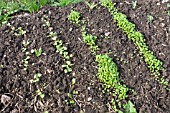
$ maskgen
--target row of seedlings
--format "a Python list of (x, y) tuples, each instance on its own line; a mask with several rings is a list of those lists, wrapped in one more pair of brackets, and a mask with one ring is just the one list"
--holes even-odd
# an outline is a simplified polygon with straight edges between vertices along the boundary
[[(113, 95), (113, 97), (116, 99), (112, 99), (112, 109), (116, 112), (123, 113), (122, 111), (118, 109), (117, 104), (119, 104), (119, 108), (123, 107), (122, 106), (120, 102), (122, 100), (126, 99), (128, 90), (129, 90), (126, 86), (121, 84), (120, 82), (118, 70), (117, 66), (107, 54), (96, 54), (96, 51), (99, 50), (98, 46), (96, 45), (96, 41), (97, 37), (87, 33), (86, 31), (86, 27), (84, 24), (81, 29), (82, 34), (83, 42), (89, 46), (92, 53), (96, 57), (96, 61), (98, 64), (98, 77), (102, 83), (104, 83), (105, 88), (106, 90), (110, 88), (114, 88), (115, 89)], [(81, 21), (79, 20), (80, 16), (79, 12), (77, 12), (73, 10), (71, 10), (71, 12), (68, 16), (68, 20), (77, 25), (83, 24), (84, 22), (84, 20)], [(126, 107), (130, 105), (132, 106), (131, 109), (136, 113), (136, 108), (135, 110), (134, 106), (130, 100), (129, 102), (123, 105), (126, 111), (130, 108), (128, 107), (129, 108)]]
[[(72, 68), (71, 68), (73, 64), (72, 65), (71, 60), (70, 58), (74, 55), (70, 54), (70, 56), (67, 51), (67, 49), (64, 45), (63, 47), (63, 43), (62, 40), (61, 40), (58, 38), (56, 33), (55, 32), (51, 32), (50, 31), (49, 36), (53, 41), (54, 42), (53, 45), (54, 45), (56, 49), (56, 53), (57, 52), (61, 55), (62, 55), (65, 60), (65, 64), (62, 65), (62, 67), (65, 73), (67, 74), (71, 72), (72, 70)], [(74, 99), (73, 95), (77, 95), (79, 93), (75, 90), (73, 90), (74, 88), (75, 82), (76, 84), (76, 79), (74, 78), (72, 78), (71, 85), (71, 90), (72, 88), (71, 92), (68, 92), (67, 95), (69, 99), (67, 100), (66, 98), (65, 103), (68, 105), (74, 105), (76, 104)]]
[[(48, 35), (48, 36), (53, 42), (54, 47), (55, 45), (56, 51), (56, 52), (60, 54), (64, 59), (65, 63), (62, 66), (63, 69), (65, 74), (67, 74), (71, 72), (72, 72), (72, 68), (73, 64), (71, 62), (71, 57), (73, 57), (73, 55), (71, 54), (69, 54), (67, 47), (66, 48), (63, 44), (63, 41), (60, 39), (58, 37), (56, 32), (52, 32), (51, 29)], [(74, 98), (73, 95), (77, 95), (78, 93), (78, 91), (74, 90), (75, 82), (76, 84), (76, 79), (74, 78), (72, 78), (71, 83), (71, 90), (72, 88), (71, 92), (68, 92), (67, 95), (69, 99), (65, 99), (65, 103), (68, 105), (75, 105), (76, 103)], [(44, 15), (44, 19), (43, 17), (42, 20), (45, 24), (42, 26), (47, 26), (51, 28), (52, 28), (49, 21), (47, 16)], [(59, 91), (60, 90), (56, 89), (56, 92), (59, 93)]]
[(118, 11), (115, 7), (111, 0), (100, 0), (100, 4), (108, 9), (108, 10), (113, 17), (114, 21), (116, 22), (118, 27), (122, 29), (123, 29), (124, 33), (126, 33), (129, 39), (132, 40), (135, 45), (139, 50), (141, 54), (142, 54), (145, 61), (147, 65), (147, 66), (158, 82), (164, 86), (169, 92), (170, 90), (168, 87), (168, 82), (161, 76), (160, 75), (160, 71), (163, 70), (163, 62), (156, 58), (151, 50), (149, 50), (149, 49), (145, 42), (146, 42), (144, 38), (143, 34), (138, 31), (135, 30), (135, 24), (129, 22), (126, 15)]
[[(30, 51), (29, 52), (28, 47), (31, 43), (31, 41), (27, 40), (23, 40), (22, 43), (22, 47), (21, 49), (24, 54), (25, 52), (24, 59), (21, 61), (23, 62), (24, 70), (27, 71), (28, 71), (29, 63), (30, 57), (31, 59), (31, 54), (35, 53), (35, 56), (38, 57), (42, 54), (42, 50), (41, 48), (37, 50), (38, 49), (33, 49)], [(15, 36), (19, 38), (21, 36), (27, 37), (26, 36), (26, 31), (22, 29), (24, 28), (20, 27), (19, 26), (16, 30), (13, 26), (12, 28), (12, 32), (13, 32)], [(43, 75), (40, 73), (35, 73), (33, 79), (30, 80), (30, 83), (36, 83), (41, 79), (39, 78)], [(42, 99), (43, 99), (45, 95), (42, 93), (40, 89), (37, 89), (36, 92), (37, 96), (38, 96)], [(34, 64), (35, 63), (31, 64), (34, 65)], [(8, 26), (10, 26), (9, 24)]]
[[(74, 55), (70, 54), (69, 56), (69, 53), (67, 51), (67, 46), (66, 48), (63, 44), (63, 41), (60, 39), (58, 37), (56, 32), (52, 32), (51, 29), (48, 35), (48, 37), (52, 39), (53, 43), (54, 47), (55, 45), (56, 51), (57, 52), (62, 56), (63, 56), (63, 57), (65, 60), (65, 64), (62, 65), (62, 67), (64, 71), (64, 73), (68, 73), (72, 71), (72, 70), (71, 66), (74, 64), (71, 64), (71, 60), (70, 58)], [(40, 20), (44, 22), (43, 26), (49, 26), (47, 27), (52, 28), (49, 21), (47, 16), (45, 14), (42, 19)]]

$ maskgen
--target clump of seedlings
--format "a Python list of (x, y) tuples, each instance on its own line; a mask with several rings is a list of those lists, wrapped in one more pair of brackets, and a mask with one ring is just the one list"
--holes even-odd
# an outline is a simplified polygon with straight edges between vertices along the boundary
[(97, 52), (95, 51), (99, 49), (97, 45), (95, 44), (97, 37), (90, 34), (87, 34), (86, 29), (85, 25), (84, 27), (83, 25), (82, 27), (81, 31), (82, 29), (82, 34), (83, 40), (89, 47), (90, 45), (91, 52), (95, 54)]
[(72, 22), (73, 23), (79, 24), (80, 20), (79, 21), (80, 16), (79, 12), (72, 10), (71, 11), (71, 12), (68, 16), (68, 20)]
[[(90, 34), (87, 34), (86, 29), (85, 25), (84, 27), (83, 25), (81, 30), (82, 34), (83, 40), (89, 47), (90, 45), (91, 52), (94, 54), (97, 52), (95, 51), (99, 49), (98, 46), (96, 46), (95, 42), (97, 38), (97, 37)], [(79, 24), (81, 21), (81, 23), (85, 23), (85, 21), (84, 20), (80, 21), (79, 18), (80, 20), (80, 13), (76, 11), (71, 10), (71, 12), (68, 16), (68, 19), (72, 22), (76, 24)]]
[[(111, 0), (100, 0), (101, 5), (107, 8), (113, 17), (115, 22), (117, 22), (117, 26), (122, 29), (127, 34), (128, 38), (132, 40), (138, 49), (139, 49), (141, 54), (142, 54), (147, 65), (150, 70), (157, 79), (160, 79), (157, 81), (161, 81), (159, 80), (164, 78), (160, 77), (156, 77), (159, 76), (160, 76), (160, 71), (163, 70), (163, 66), (162, 68), (163, 62), (156, 58), (151, 50), (149, 50), (149, 49), (145, 42), (144, 36), (140, 32), (135, 30), (135, 24), (129, 22), (126, 15), (119, 12), (118, 11), (115, 7)], [(158, 82), (164, 85), (165, 87), (169, 87), (164, 79), (164, 82)], [(149, 21), (152, 21), (153, 19), (153, 18), (149, 16)]]
[(28, 62), (30, 58), (29, 54), (30, 56), (29, 52), (26, 52), (26, 55), (24, 59), (23, 60), (24, 65), (23, 63), (24, 67), (24, 70), (27, 70), (28, 66), (28, 63), (30, 62)]
[(76, 78), (72, 78), (71, 85), (70, 83), (71, 88), (70, 86), (71, 90), (71, 92), (70, 90), (67, 94), (68, 99), (65, 100), (65, 103), (68, 105), (76, 105), (77, 102), (75, 98), (78, 93), (77, 89), (76, 91), (75, 88)]
[(25, 52), (27, 50), (27, 46), (31, 43), (28, 41), (23, 40), (22, 45), (23, 43), (23, 47), (21, 48), (22, 52)]
[(101, 81), (105, 84), (106, 84), (108, 88), (114, 87), (115, 89), (115, 94), (119, 96), (117, 97), (121, 100), (125, 99), (127, 97), (127, 93), (128, 89), (126, 86), (121, 84), (120, 82), (118, 70), (116, 65), (108, 55), (104, 54), (105, 55), (96, 55), (96, 62), (98, 62), (98, 76)]
[(64, 72), (67, 73), (72, 71), (71, 67), (73, 64), (72, 65), (70, 59), (72, 56), (73, 55), (69, 55), (67, 51), (67, 47), (64, 47), (63, 44), (62, 40), (61, 40), (58, 38), (56, 33), (52, 32), (51, 33), (50, 31), (49, 36), (54, 42), (53, 44), (55, 47), (57, 52), (65, 58), (66, 62), (64, 65), (61, 66), (64, 68)]

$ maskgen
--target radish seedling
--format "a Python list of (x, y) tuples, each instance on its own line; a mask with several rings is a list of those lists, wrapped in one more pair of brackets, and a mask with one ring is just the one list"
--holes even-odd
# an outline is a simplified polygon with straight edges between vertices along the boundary
[(42, 52), (42, 48), (38, 48), (40, 49), (34, 49), (34, 50), (36, 57), (37, 57), (41, 56)]

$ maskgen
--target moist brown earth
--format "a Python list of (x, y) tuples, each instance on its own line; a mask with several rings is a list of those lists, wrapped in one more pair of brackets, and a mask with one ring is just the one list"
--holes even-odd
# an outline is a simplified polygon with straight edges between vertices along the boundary
[[(109, 13), (107, 9), (98, 4), (94, 9), (90, 10), (88, 6), (84, 3), (79, 3), (74, 5), (70, 5), (66, 7), (59, 7), (45, 6), (37, 12), (33, 14), (21, 13), (16, 15), (8, 21), (8, 23), (0, 28), (0, 76), (0, 98), (1, 96), (0, 111), (3, 113), (36, 113), (34, 112), (42, 113), (47, 110), (51, 113), (78, 113), (82, 112), (89, 113), (114, 113), (111, 107), (111, 103), (112, 97), (110, 93), (102, 93), (103, 86), (97, 76), (97, 64), (95, 61), (95, 56), (90, 52), (90, 48), (83, 42), (81, 34), (81, 27), (73, 24), (69, 22), (67, 17), (72, 9), (78, 11), (81, 15), (80, 19), (86, 21), (87, 32), (98, 37), (96, 43), (100, 49), (97, 53), (99, 54), (103, 54), (107, 53), (117, 65), (119, 70), (119, 75), (123, 83), (133, 90), (128, 92), (128, 96), (126, 100), (122, 101), (124, 103), (131, 99), (139, 113), (170, 113), (170, 94), (162, 85), (157, 82), (148, 69), (141, 54), (136, 48), (132, 41), (128, 39), (121, 29), (118, 29), (112, 17)], [(143, 0), (137, 2), (137, 7), (133, 10), (131, 0), (114, 0), (119, 11), (127, 15), (128, 19), (136, 25), (136, 29), (143, 33), (146, 39), (146, 43), (153, 52), (156, 57), (164, 62), (164, 70), (160, 73), (169, 83), (170, 77), (170, 30), (169, 17), (167, 14), (167, 3), (162, 3), (158, 0), (154, 1), (150, 0), (143, 1)], [(71, 59), (73, 72), (65, 74), (62, 68), (62, 66), (65, 62), (63, 57), (57, 53), (52, 41), (48, 36), (50, 31), (56, 32), (58, 37), (68, 49), (69, 54), (74, 54)], [(39, 49), (41, 46), (43, 53), (40, 57), (36, 57), (35, 54), (30, 54), (30, 57), (27, 70), (24, 70), (23, 60), (26, 56), (26, 53), (31, 51), (33, 49)], [(26, 31), (26, 34), (19, 36), (15, 36), (13, 30), (19, 27), (23, 27), (21, 28)], [(43, 75), (37, 83), (29, 83), (36, 73), (40, 73)], [(29, 41), (26, 52), (21, 51), (23, 46), (22, 40)], [(42, 100), (36, 93), (36, 92), (39, 88), (45, 96)], [(152, 22), (148, 22), (147, 16), (151, 14), (154, 18)], [(50, 23), (50, 27), (46, 25), (43, 19), (47, 19)], [(74, 100), (75, 104), (67, 103), (66, 100)], [(74, 85), (71, 82), (73, 78), (77, 79)], [(72, 98), (68, 97), (68, 93), (72, 94)], [(73, 91), (78, 91), (78, 94), (73, 94)], [(99, 0), (94, 1), (97, 4)], [(112, 88), (108, 91), (112, 92)]]

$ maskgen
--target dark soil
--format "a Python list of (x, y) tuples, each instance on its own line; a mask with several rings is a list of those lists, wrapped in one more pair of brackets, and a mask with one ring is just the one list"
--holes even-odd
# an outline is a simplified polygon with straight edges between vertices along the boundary
[[(108, 93), (102, 93), (103, 87), (97, 76), (97, 66), (94, 55), (90, 51), (89, 47), (85, 44), (83, 42), (81, 34), (81, 27), (75, 25), (69, 22), (67, 17), (72, 9), (73, 9), (81, 13), (81, 21), (82, 19), (86, 20), (86, 25), (88, 29), (88, 33), (98, 36), (97, 43), (100, 49), (97, 53), (108, 53), (109, 55), (117, 65), (119, 70), (119, 75), (124, 84), (135, 91), (134, 92), (130, 91), (127, 99), (123, 101), (123, 103), (130, 100), (134, 103), (136, 108), (139, 113), (170, 113), (170, 93), (164, 89), (162, 85), (157, 82), (151, 74), (139, 52), (136, 48), (132, 41), (128, 39), (121, 29), (118, 29), (107, 9), (99, 5), (97, 5), (92, 11), (85, 3), (79, 3), (74, 5), (70, 5), (64, 8), (47, 6), (44, 7), (34, 14), (19, 14), (10, 19), (7, 25), (2, 26), (0, 29), (0, 65), (4, 65), (0, 69), (0, 98), (1, 96), (0, 111), (3, 113), (42, 113), (47, 110), (51, 113), (79, 113), (82, 111), (86, 113), (112, 113), (111, 104), (112, 96)], [(163, 4), (159, 1), (146, 0), (144, 3), (142, 0), (138, 2), (136, 9), (132, 9), (131, 0), (116, 0), (117, 5), (116, 6), (119, 10), (121, 12), (125, 13), (130, 21), (136, 24), (136, 28), (145, 35), (147, 45), (154, 52), (155, 56), (164, 62), (164, 69), (161, 73), (169, 82), (170, 78), (170, 30), (169, 17), (166, 11), (168, 10), (166, 6), (167, 2)], [(56, 32), (59, 38), (64, 42), (64, 46), (68, 47), (69, 54), (74, 54), (70, 61), (74, 64), (72, 67), (73, 71), (66, 75), (61, 67), (64, 62), (63, 57), (57, 53), (52, 41), (48, 36), (49, 31)], [(43, 54), (37, 58), (34, 54), (30, 54), (29, 65), (27, 70), (24, 70), (24, 65), (22, 61), (27, 55), (22, 51), (23, 45), (23, 40), (31, 42), (27, 47), (27, 51), (34, 49), (43, 48)], [(26, 32), (26, 34), (16, 37), (12, 31), (13, 26), (14, 28), (22, 27)], [(73, 99), (76, 104), (66, 104), (65, 100), (70, 100), (68, 93), (72, 94), (74, 90), (78, 91), (78, 94), (73, 94)], [(33, 79), (35, 73), (41, 73), (42, 75), (39, 82), (35, 83), (30, 83), (30, 80)], [(45, 95), (44, 99), (42, 99), (36, 95), (36, 89), (40, 89)], [(44, 26), (45, 22), (41, 19), (46, 17), (50, 21), (51, 27)], [(153, 16), (154, 18), (153, 22), (148, 23), (147, 16), (148, 14)], [(76, 77), (76, 82), (74, 86), (72, 84), (72, 79)], [(6, 95), (6, 103), (2, 103), (2, 98)], [(98, 4), (98, 0), (93, 1)]]

